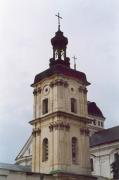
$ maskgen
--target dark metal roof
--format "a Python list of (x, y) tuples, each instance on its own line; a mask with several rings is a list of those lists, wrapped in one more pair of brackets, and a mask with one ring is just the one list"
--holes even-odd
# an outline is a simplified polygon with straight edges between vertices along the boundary
[(63, 35), (63, 31), (62, 33), (59, 29), (55, 34), (55, 38), (54, 36), (51, 40), (51, 44), (52, 44), (54, 48), (60, 48), (58, 47), (63, 48), (68, 44), (68, 39)]
[(96, 104), (97, 103), (88, 101), (88, 114), (91, 115), (100, 117), (104, 118), (103, 113), (102, 112)]
[(117, 126), (107, 129), (99, 131), (93, 134), (90, 138), (90, 147), (98, 146), (104, 144), (108, 144), (114, 142), (119, 141), (119, 126)]
[(14, 164), (0, 163), (0, 169), (2, 169), (14, 171), (27, 172), (31, 172), (31, 167), (27, 166), (16, 165)]
[(46, 70), (35, 76), (34, 83), (32, 84), (35, 84), (39, 82), (43, 79), (51, 76), (55, 74), (66, 75), (64, 76), (72, 77), (78, 79), (83, 83), (87, 85), (91, 84), (87, 81), (86, 75), (82, 72), (77, 71), (75, 70), (62, 65), (57, 64), (53, 66)]

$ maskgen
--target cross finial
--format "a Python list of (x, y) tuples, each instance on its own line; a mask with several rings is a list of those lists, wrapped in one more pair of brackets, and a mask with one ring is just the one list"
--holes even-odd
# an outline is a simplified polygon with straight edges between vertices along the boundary
[(60, 19), (62, 19), (62, 18), (59, 13), (59, 11), (57, 15), (54, 16), (57, 16), (58, 20), (58, 30), (60, 30)]
[(76, 71), (76, 59), (78, 59), (74, 56), (72, 57), (74, 60), (74, 68)]

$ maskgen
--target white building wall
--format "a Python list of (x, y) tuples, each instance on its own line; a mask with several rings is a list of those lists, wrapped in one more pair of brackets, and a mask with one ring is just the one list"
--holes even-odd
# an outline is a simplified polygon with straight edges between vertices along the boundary
[(119, 152), (119, 142), (117, 142), (115, 143), (107, 144), (99, 146), (93, 148), (92, 147), (90, 151), (91, 153), (91, 158), (93, 159), (94, 171), (93, 170), (92, 174), (95, 175), (111, 178), (113, 177), (113, 174), (111, 172), (111, 165), (114, 160), (114, 154), (118, 152)]

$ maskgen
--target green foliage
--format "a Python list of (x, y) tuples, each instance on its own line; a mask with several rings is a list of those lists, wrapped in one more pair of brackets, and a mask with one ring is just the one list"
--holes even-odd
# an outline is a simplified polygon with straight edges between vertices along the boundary
[(113, 163), (111, 165), (111, 171), (113, 174), (113, 178), (115, 179), (119, 179), (119, 154), (116, 153), (115, 159)]

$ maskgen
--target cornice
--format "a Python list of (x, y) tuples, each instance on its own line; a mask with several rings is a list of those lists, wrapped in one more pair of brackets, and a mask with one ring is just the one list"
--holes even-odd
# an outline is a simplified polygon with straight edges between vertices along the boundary
[(32, 160), (32, 155), (27, 156), (19, 157), (20, 158), (14, 160), (16, 160), (16, 163), (20, 163), (25, 161), (26, 160)]
[(86, 117), (78, 116), (74, 114), (71, 114), (66, 112), (60, 111), (56, 111), (58, 112), (55, 112), (48, 114), (45, 116), (35, 119), (34, 119), (28, 123), (32, 124), (31, 125), (35, 124), (35, 123), (47, 120), (49, 120), (49, 118), (60, 117), (62, 116), (63, 117), (72, 119), (79, 122), (90, 123), (91, 120), (92, 122), (91, 118)]

